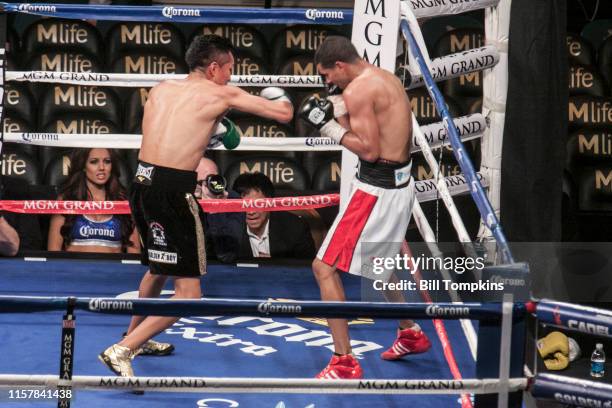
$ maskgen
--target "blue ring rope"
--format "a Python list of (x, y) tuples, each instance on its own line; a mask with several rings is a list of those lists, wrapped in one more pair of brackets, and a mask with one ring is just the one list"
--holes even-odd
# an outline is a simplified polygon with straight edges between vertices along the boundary
[[(300, 317), (323, 317), (346, 318), (366, 317), (381, 318), (418, 318), (429, 319), (434, 318), (455, 319), (500, 320), (502, 315), (501, 303), (482, 304), (478, 303), (468, 303), (459, 305), (450, 303), (425, 304), (421, 303), (347, 302), (334, 302), (306, 301), (286, 302), (262, 300), (232, 299), (207, 299), (191, 300), (92, 298), (75, 298), (75, 309), (99, 313), (129, 315), (191, 316), (200, 315), (255, 316)], [(69, 297), (40, 297), (0, 296), (0, 313), (23, 313), (62, 310), (66, 309)], [(525, 315), (526, 309), (524, 304), (516, 302), (514, 314), (518, 319)]]
[(30, 3), (19, 4), (0, 2), (0, 11), (11, 13), (23, 13), (51, 17), (75, 19), (83, 19), (127, 21), (206, 23), (278, 24), (301, 23), (305, 24), (328, 25), (352, 24), (353, 14), (353, 9), (316, 9), (294, 8), (272, 9), (246, 8), (200, 7), (178, 6), (110, 6)]
[(418, 64), (430, 95), (434, 101), (447, 130), (453, 150), (454, 155), (458, 162), (468, 182), (471, 187), (470, 192), (479, 210), (482, 219), (491, 231), (499, 246), (501, 253), (503, 262), (508, 263), (514, 263), (513, 257), (499, 221), (487, 197), (481, 184), (476, 175), (473, 165), (466, 152), (460, 139), (452, 118), (447, 108), (443, 97), (440, 91), (432, 77), (422, 54), (411, 32), (407, 21), (403, 19), (400, 26), (404, 36), (409, 44), (410, 50), (413, 54)]
[(536, 316), (539, 321), (545, 323), (555, 326), (605, 337), (612, 338), (612, 311), (590, 307), (548, 300), (541, 300), (537, 305)]
[(612, 407), (612, 385), (604, 383), (557, 375), (543, 373), (536, 376), (531, 392), (535, 398), (551, 400), (571, 405), (584, 406)]

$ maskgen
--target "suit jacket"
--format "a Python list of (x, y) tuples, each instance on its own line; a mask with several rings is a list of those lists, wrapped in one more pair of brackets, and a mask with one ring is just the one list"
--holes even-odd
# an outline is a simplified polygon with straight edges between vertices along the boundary
[[(315, 246), (308, 226), (306, 222), (300, 218), (292, 214), (284, 212), (271, 212), (269, 220), (269, 239), (271, 258), (282, 258), (313, 259), (315, 255)], [(243, 214), (243, 225), (241, 231), (239, 259), (254, 259), (249, 239), (246, 228), (246, 219)]]

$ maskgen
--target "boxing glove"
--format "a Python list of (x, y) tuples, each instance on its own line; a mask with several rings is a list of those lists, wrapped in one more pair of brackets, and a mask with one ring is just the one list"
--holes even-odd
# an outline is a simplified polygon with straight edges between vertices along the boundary
[(228, 118), (224, 117), (217, 126), (212, 135), (209, 143), (208, 148), (214, 148), (222, 144), (226, 149), (231, 150), (236, 148), (240, 143), (240, 135), (236, 128), (234, 123), (230, 120)]
[(336, 84), (331, 83), (326, 85), (327, 100), (331, 102), (333, 106), (334, 117), (337, 118), (346, 115), (348, 112), (342, 95), (342, 91)]
[(319, 130), (321, 135), (325, 137), (328, 137), (340, 144), (342, 138), (347, 131), (338, 122), (334, 120), (334, 108), (332, 103), (327, 99), (321, 99), (316, 96), (310, 96), (305, 102), (300, 112), (301, 117)]
[(275, 100), (287, 102), (292, 103), (287, 93), (284, 89), (277, 87), (266, 87), (261, 90), (259, 95), (264, 98), (270, 100), (274, 101)]
[(553, 356), (545, 359), (544, 360), (545, 367), (549, 370), (553, 370), (555, 371), (562, 370), (568, 367), (569, 363), (569, 357), (561, 352), (556, 352)]
[(546, 358), (551, 355), (553, 355), (558, 352), (560, 352), (566, 356), (569, 356), (569, 344), (568, 339), (566, 335), (558, 331), (553, 331), (546, 336), (538, 340), (536, 344), (539, 353), (542, 358)]

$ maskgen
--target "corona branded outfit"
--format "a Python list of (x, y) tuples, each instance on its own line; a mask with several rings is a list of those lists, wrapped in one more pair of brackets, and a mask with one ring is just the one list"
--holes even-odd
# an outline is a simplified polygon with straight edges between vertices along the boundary
[[(360, 160), (356, 178), (352, 181), (350, 198), (346, 206), (340, 210), (317, 255), (320, 260), (331, 266), (335, 264), (338, 269), (353, 274), (371, 276), (363, 273), (365, 268), (371, 268), (368, 256), (362, 260), (363, 250), (377, 257), (392, 257), (398, 254), (408, 226), (415, 197), (414, 188), (414, 180), (411, 176), (411, 162), (399, 163), (380, 160), (374, 163)], [(368, 243), (367, 248), (362, 248), (362, 243)]]
[(100, 246), (112, 248), (121, 248), (122, 244), (121, 227), (121, 221), (118, 217), (113, 216), (103, 221), (96, 221), (91, 219), (84, 215), (81, 215), (76, 218), (71, 231), (71, 245), (84, 246), (90, 245), (95, 246)]
[(157, 166), (140, 161), (130, 192), (130, 207), (140, 235), (142, 248), (141, 257), (142, 264), (150, 266), (151, 273), (174, 276), (195, 277), (206, 274), (206, 259), (204, 243), (204, 214), (193, 194), (197, 181), (196, 172)]

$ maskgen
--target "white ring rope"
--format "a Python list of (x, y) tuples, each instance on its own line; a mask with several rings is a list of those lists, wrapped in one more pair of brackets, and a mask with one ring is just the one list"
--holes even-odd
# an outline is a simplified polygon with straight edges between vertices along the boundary
[[(492, 68), (499, 62), (499, 52), (493, 45), (483, 47), (448, 55), (431, 60), (430, 70), (434, 81), (438, 82), (459, 77), (463, 75)], [(411, 79), (406, 88), (413, 89), (424, 85), (424, 80), (422, 74), (412, 72), (411, 69)]]
[[(139, 149), (142, 136), (138, 134), (77, 134), (55, 133), (31, 133), (4, 133), (4, 142), (55, 147), (90, 148)], [(233, 150), (246, 151), (339, 151), (343, 148), (332, 140), (324, 137), (281, 137), (277, 138), (267, 137), (243, 137), (239, 146)], [(486, 127), (486, 120), (480, 113), (459, 117), (455, 122), (463, 142), (481, 137)], [(442, 121), (421, 127), (425, 138), (434, 148), (449, 144), (446, 130)], [(422, 149), (414, 140), (411, 152), (417, 152)], [(218, 146), (213, 150), (225, 150), (224, 146)]]
[(437, 162), (431, 151), (414, 115), (412, 115), (413, 134), (419, 145), (421, 145), (423, 154), (432, 171), (434, 179), (441, 197), (451, 217), (452, 222), (458, 236), (460, 242), (466, 243), (471, 241), (462, 219), (456, 207), (444, 180), (444, 177), (440, 177), (441, 173)]
[[(187, 74), (135, 74), (79, 72), (33, 71), (6, 71), (6, 81), (68, 84), (77, 85), (128, 87), (152, 87), (165, 80), (186, 79)], [(230, 85), (243, 86), (262, 87), (273, 86), (319, 88), (324, 86), (320, 76), (316, 75), (231, 75)]]
[[(173, 79), (184, 79), (187, 74), (141, 74), (61, 72), (51, 71), (6, 71), (5, 81), (70, 84), (77, 85), (131, 87), (152, 87), (164, 80)], [(436, 82), (458, 77), (464, 74), (491, 68), (499, 61), (499, 54), (495, 46), (487, 46), (432, 59), (432, 74)], [(238, 86), (253, 87), (279, 86), (284, 87), (319, 88), (324, 86), (320, 76), (316, 75), (232, 75), (230, 84)], [(422, 75), (415, 74), (408, 85), (409, 89), (424, 85)]]
[[(228, 378), (194, 377), (126, 377), (104, 376), (75, 376), (70, 380), (61, 380), (56, 375), (24, 375), (0, 374), (0, 387), (37, 387), (54, 388), (58, 386), (70, 386), (74, 388), (97, 390), (141, 390), (165, 392), (211, 392), (226, 393), (230, 392), (269, 393), (337, 394), (463, 394), (467, 393), (480, 394), (497, 393), (507, 388), (500, 385), (499, 379), (470, 379), (462, 380), (440, 379), (410, 379), (334, 380), (275, 378)], [(512, 392), (525, 389), (527, 385), (527, 378), (513, 378), (509, 380), (507, 389)]]
[[(437, 245), (436, 238), (427, 218), (424, 213), (420, 204), (423, 200), (418, 199), (414, 201), (413, 211), (413, 215), (418, 229), (433, 258), (443, 258), (444, 255)], [(467, 319), (461, 319), (460, 323), (464, 332), (473, 360), (476, 361), (477, 355), (477, 335), (471, 320)], [(448, 291), (451, 301), (459, 305), (463, 303), (461, 299), (455, 290), (449, 289)], [(439, 269), (443, 280), (453, 281), (453, 279), (449, 272), (446, 268), (443, 267)]]
[(460, 14), (475, 10), (496, 6), (500, 0), (471, 0), (468, 2), (450, 1), (452, 2), (436, 1), (410, 0), (403, 0), (402, 3), (409, 7), (411, 7), (414, 14), (417, 18), (437, 17), (445, 15)]

